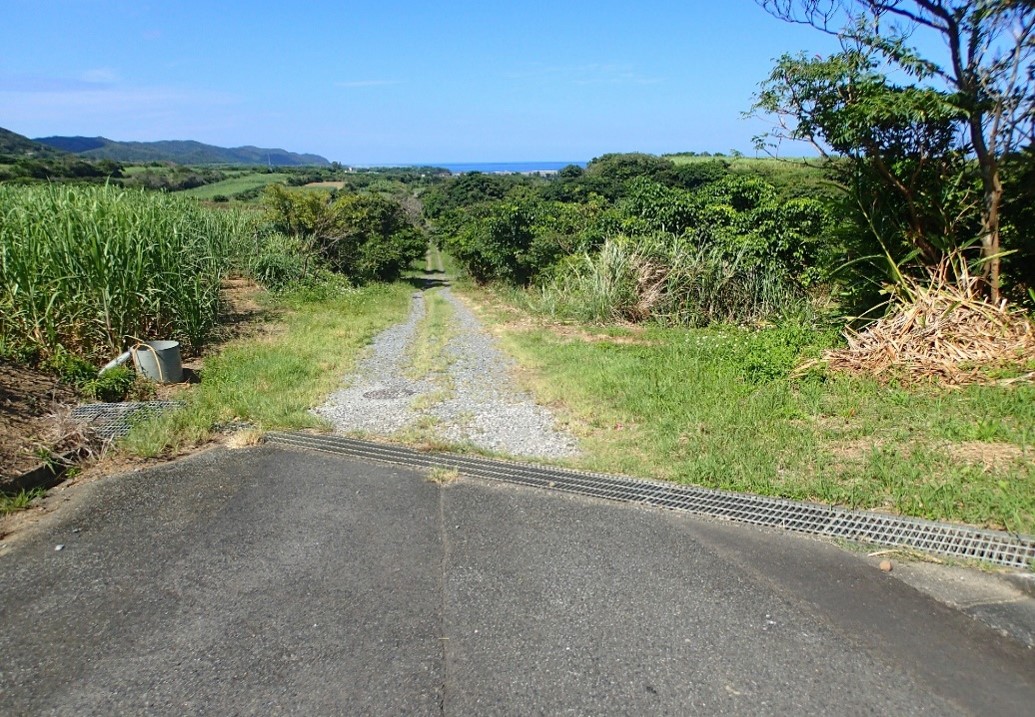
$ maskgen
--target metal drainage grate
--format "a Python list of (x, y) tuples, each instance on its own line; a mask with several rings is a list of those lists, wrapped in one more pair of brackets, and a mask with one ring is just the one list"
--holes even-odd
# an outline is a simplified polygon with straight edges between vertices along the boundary
[(146, 402), (98, 403), (78, 406), (72, 409), (71, 418), (86, 424), (100, 437), (106, 440), (112, 440), (125, 436), (136, 422), (153, 415), (177, 408), (183, 405), (178, 401), (150, 401)]
[(405, 388), (387, 388), (368, 391), (362, 394), (364, 398), (385, 400), (401, 398), (413, 395), (415, 391)]
[(1035, 560), (1035, 538), (1027, 536), (870, 512), (848, 510), (827, 506), (626, 477), (517, 463), (460, 454), (424, 453), (400, 446), (361, 441), (337, 436), (274, 432), (266, 435), (267, 442), (312, 449), (417, 468), (441, 468), (454, 469), (470, 476), (556, 490), (594, 497), (643, 504), (743, 522), (754, 525), (783, 528), (800, 532), (890, 546), (905, 547), (956, 557), (975, 559), (1018, 568), (1029, 568)]

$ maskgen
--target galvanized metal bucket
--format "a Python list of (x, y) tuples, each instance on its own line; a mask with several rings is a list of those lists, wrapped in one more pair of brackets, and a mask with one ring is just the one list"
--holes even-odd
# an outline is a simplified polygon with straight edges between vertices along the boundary
[(140, 343), (131, 349), (134, 363), (140, 373), (149, 379), (162, 383), (180, 383), (183, 379), (183, 373), (181, 357), (179, 348), (180, 344), (176, 341), (157, 340)]

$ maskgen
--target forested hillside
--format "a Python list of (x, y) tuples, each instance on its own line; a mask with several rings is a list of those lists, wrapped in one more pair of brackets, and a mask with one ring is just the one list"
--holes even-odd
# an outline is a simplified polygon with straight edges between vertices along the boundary
[(330, 165), (330, 161), (321, 156), (313, 154), (299, 154), (276, 148), (263, 148), (251, 146), (225, 148), (193, 141), (122, 142), (100, 137), (78, 137), (52, 136), (35, 139), (36, 142), (90, 159), (108, 159), (113, 161), (142, 163), (158, 161), (192, 165), (212, 164), (284, 166)]

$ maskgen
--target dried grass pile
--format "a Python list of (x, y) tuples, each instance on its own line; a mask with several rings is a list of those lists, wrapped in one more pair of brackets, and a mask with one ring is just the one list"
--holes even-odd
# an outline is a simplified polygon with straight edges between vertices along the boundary
[[(965, 267), (947, 262), (931, 273), (931, 279), (926, 285), (912, 280), (893, 298), (887, 314), (861, 331), (846, 330), (847, 348), (829, 351), (823, 361), (833, 370), (872, 375), (880, 378), (911, 382), (936, 380), (951, 385), (982, 383), (1004, 384), (1035, 380), (1035, 371), (1031, 370), (1035, 357), (1035, 325), (1027, 313), (1008, 306), (1005, 300), (998, 304), (987, 301), (980, 293), (981, 279), (970, 275)], [(996, 369), (1019, 369), (1018, 375), (1004, 379), (995, 377)]]

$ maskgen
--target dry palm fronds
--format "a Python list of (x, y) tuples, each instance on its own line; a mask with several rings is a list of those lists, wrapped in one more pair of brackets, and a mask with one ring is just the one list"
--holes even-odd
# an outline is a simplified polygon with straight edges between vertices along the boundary
[(823, 358), (831, 369), (911, 382), (935, 379), (951, 385), (978, 383), (1010, 383), (1035, 380), (1035, 371), (998, 381), (990, 375), (989, 368), (1023, 368), (1035, 361), (1035, 325), (1026, 313), (1008, 306), (1005, 300), (996, 305), (980, 295), (980, 279), (969, 274), (964, 266), (956, 266), (955, 280), (949, 280), (949, 261), (931, 272), (931, 280), (925, 285), (912, 280), (892, 302), (887, 314), (861, 331), (846, 330), (847, 348), (829, 351)]

